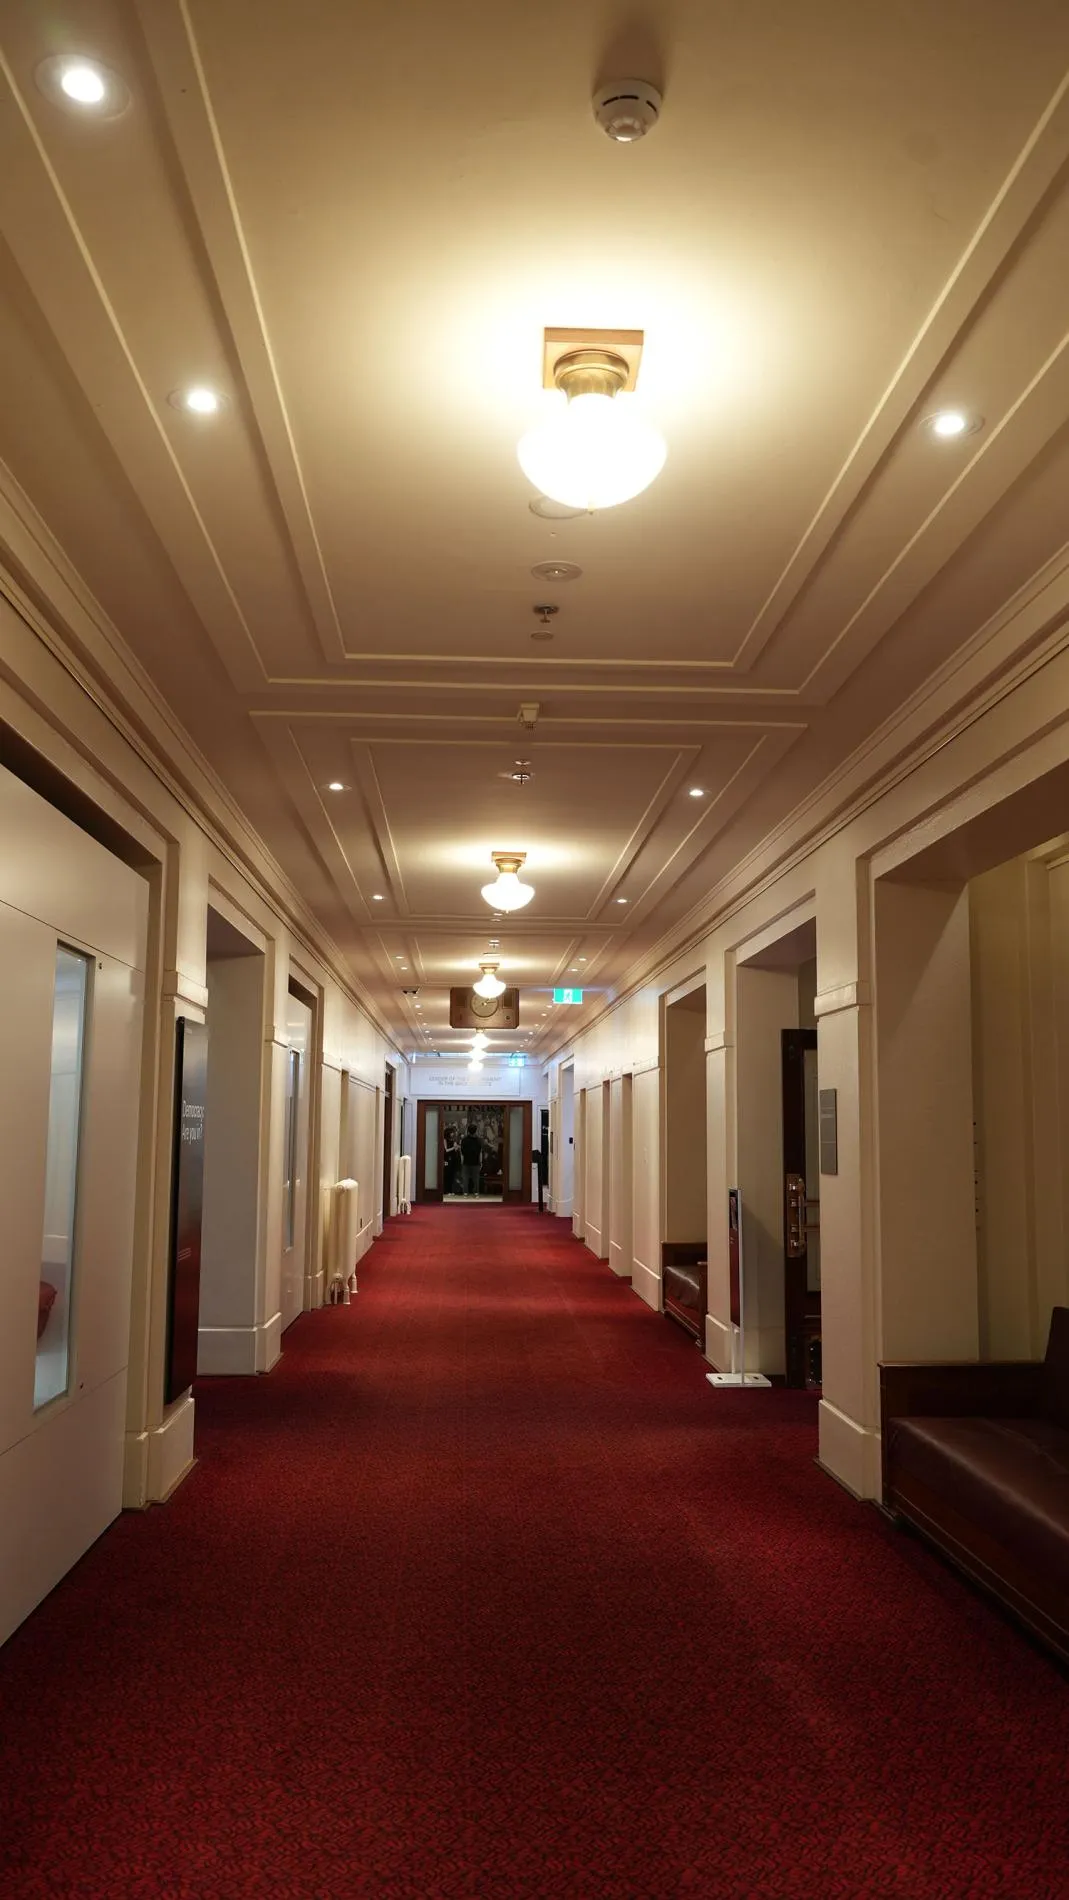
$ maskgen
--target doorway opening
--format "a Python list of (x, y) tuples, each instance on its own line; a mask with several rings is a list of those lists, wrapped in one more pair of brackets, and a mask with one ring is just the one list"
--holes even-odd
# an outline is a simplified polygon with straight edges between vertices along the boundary
[(747, 1371), (758, 1371), (798, 1389), (821, 1390), (822, 1375), (819, 1137), (816, 1016), (816, 922), (811, 916), (782, 935), (739, 957), (736, 968), (736, 1091), (737, 1185), (741, 1201)]
[(275, 1313), (264, 1313), (260, 1269), (262, 1224), (260, 1174), (264, 1047), (265, 959), (263, 942), (250, 925), (247, 936), (230, 917), (209, 904), (206, 931), (208, 1052), (205, 1115), (205, 1144), (197, 1369), (200, 1374), (251, 1374), (264, 1369), (277, 1353), (277, 1338), (268, 1347), (263, 1326)]
[(315, 1037), (315, 997), (291, 977), (288, 987), (287, 1040), (285, 1055), (283, 1182), (283, 1222), (280, 1308), (283, 1333), (304, 1309), (305, 1281), (308, 1260), (309, 1184), (311, 1140), (311, 1076)]
[(661, 1259), (663, 1311), (703, 1342), (705, 1337), (708, 1275), (706, 1039), (706, 986), (702, 979), (668, 996), (664, 1009), (663, 1218)]
[(571, 1220), (573, 1211), (574, 1183), (574, 1106), (575, 1100), (574, 1063), (570, 1063), (560, 1069), (558, 1105), (558, 1123), (551, 1145), (550, 1170), (551, 1203), (554, 1215)]
[(394, 1136), (394, 1070), (390, 1064), (385, 1065), (382, 1119), (382, 1196), (381, 1207), (383, 1222), (394, 1212), (394, 1185), (396, 1170)]
[(1053, 1306), (1069, 1304), (1069, 1187), (1064, 1163), (1069, 1121), (1069, 834), (1048, 835), (1066, 809), (1069, 773), (1061, 767), (874, 879), (873, 908), (879, 1192), (879, 1354), (885, 1360), (937, 1362), (1040, 1359), (1044, 1352)]
[(416, 1198), (419, 1202), (476, 1205), (526, 1204), (531, 1198), (532, 1102), (526, 1101), (419, 1101), (417, 1108)]

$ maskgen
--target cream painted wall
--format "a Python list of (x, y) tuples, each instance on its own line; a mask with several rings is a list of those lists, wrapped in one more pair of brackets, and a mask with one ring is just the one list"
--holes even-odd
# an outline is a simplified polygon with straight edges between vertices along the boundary
[[(0, 1641), (4, 1640), (115, 1517), (122, 1503), (134, 1247), (138, 1109), (148, 908), (148, 885), (4, 770), (0, 774), (0, 1020), (5, 1058), (0, 1074), (0, 1204), (4, 1212), (4, 1244), (0, 1258)], [(38, 1287), (51, 1272), (46, 1234), (70, 1224), (54, 1187), (49, 1207), (48, 1156), (57, 947), (61, 945), (86, 957), (86, 1006), (80, 1095), (75, 1105), (78, 1135), (73, 1270), (64, 1313), (65, 1280), (39, 1344), (45, 1356), (57, 1340), (60, 1356), (51, 1401), (35, 1405)], [(62, 1324), (66, 1317), (68, 1349), (63, 1377)]]
[[(136, 1506), (167, 1497), (193, 1463), (195, 1409), (190, 1393), (164, 1404), (175, 1024), (178, 1015), (202, 1020), (207, 1010), (206, 925), (209, 901), (265, 947), (265, 989), (260, 1134), (263, 1186), (256, 1324), (258, 1370), (268, 1369), (280, 1351), (281, 1158), (287, 987), (292, 968), (321, 1002), (322, 1029), (313, 1061), (311, 1179), (335, 1175), (330, 1156), (340, 1117), (327, 1100), (343, 1065), (373, 1080), (397, 1051), (349, 986), (340, 954), (111, 632), (105, 637), (70, 595), (66, 597), (64, 636), (32, 623), (34, 609), (20, 614), (0, 595), (0, 675), (3, 679), (2, 717), (32, 758), (41, 758), (53, 783), (68, 781), (83, 810), (93, 809), (125, 839), (124, 850), (143, 867), (148, 923), (139, 1113), (133, 1136), (136, 1180), (123, 1503)], [(313, 1305), (322, 1297), (323, 1197), (311, 1196), (304, 1301)], [(77, 893), (83, 902), (95, 902), (104, 933), (115, 933), (126, 913), (102, 874)], [(80, 683), (85, 657), (92, 661), (92, 692)], [(108, 703), (105, 678), (117, 697)], [(0, 544), (5, 519), (0, 498)]]
[(661, 1121), (661, 1073), (657, 1065), (634, 1073), (632, 1080), (632, 1285), (635, 1292), (657, 1311), (661, 1303), (660, 1139)]
[[(799, 974), (742, 966), (736, 969), (736, 1183), (741, 1193), (747, 1370), (758, 1370), (772, 1377), (785, 1372), (782, 1099), (782, 1030), (799, 1026)], [(727, 1325), (730, 1308), (716, 1316)]]
[(209, 960), (207, 968), (209, 1049), (206, 1109), (198, 1371), (204, 1374), (255, 1373), (257, 1366), (259, 1283), (261, 1274), (260, 1159), (265, 961), (262, 953)]
[(972, 880), (969, 886), (973, 1007), (973, 1064), (980, 1334), (983, 1357), (1028, 1358), (1042, 1353), (1051, 1305), (1069, 1297), (1069, 1271), (1066, 1259), (1066, 1149), (1069, 1138), (1069, 1054), (1066, 971), (1069, 967), (1069, 865), (1023, 856)]
[(973, 1156), (972, 1036), (969, 909), (968, 894), (882, 880), (876, 887), (877, 1084), (879, 1103), (880, 1354), (884, 1360), (975, 1359), (980, 1353)]
[(359, 1188), (358, 1262), (373, 1242), (379, 1192), (375, 1174), (376, 1164), (381, 1165), (376, 1145), (379, 1116), (379, 1089), (363, 1077), (348, 1071), (342, 1076), (340, 1154), (343, 1178), (356, 1179)]
[(584, 1091), (583, 1126), (584, 1130), (583, 1165), (584, 1172), (583, 1199), (586, 1245), (598, 1259), (609, 1259), (609, 1238), (607, 1228), (607, 1196), (609, 1156), (607, 1152), (607, 1085), (600, 1083)]
[(633, 1181), (632, 1145), (633, 1135), (633, 1078), (629, 1075), (616, 1078), (609, 1084), (610, 1154), (609, 1262), (617, 1276), (631, 1278), (632, 1269)]
[(707, 1239), (706, 1065), (705, 1058), (706, 1016), (706, 993), (704, 984), (665, 1010), (664, 1109), (665, 1134), (663, 1164), (664, 1198), (664, 1238), (669, 1241), (692, 1242)]

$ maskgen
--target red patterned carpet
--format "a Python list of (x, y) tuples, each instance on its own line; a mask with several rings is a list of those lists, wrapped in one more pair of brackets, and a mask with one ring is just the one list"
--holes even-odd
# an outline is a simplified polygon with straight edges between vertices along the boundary
[(921, 1549), (841, 1491), (814, 1466), (815, 1418), (804, 1396), (712, 1393), (698, 1352), (547, 1218), (522, 1210), (445, 1208), (395, 1222), (363, 1266), (357, 1301), (298, 1320), (269, 1378), (207, 1382), (198, 1395), (200, 1465), (167, 1508), (120, 1520), (0, 1655), (1, 1890), (6, 1900), (339, 1900), (363, 1894), (391, 1900), (691, 1897), (785, 1900), (972, 1900), (1069, 1894), (1069, 1686), (1057, 1670)]

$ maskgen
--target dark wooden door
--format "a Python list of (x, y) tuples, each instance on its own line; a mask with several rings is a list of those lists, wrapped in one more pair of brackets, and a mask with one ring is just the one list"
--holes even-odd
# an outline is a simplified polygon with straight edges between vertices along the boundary
[(811, 1029), (782, 1030), (783, 1165), (786, 1367), (787, 1385), (799, 1388), (819, 1388), (821, 1381), (821, 1312), (819, 1230), (819, 1189), (816, 1066), (817, 1032)]

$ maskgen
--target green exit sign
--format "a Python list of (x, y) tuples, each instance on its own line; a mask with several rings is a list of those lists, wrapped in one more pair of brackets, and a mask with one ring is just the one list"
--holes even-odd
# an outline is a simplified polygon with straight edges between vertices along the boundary
[(554, 988), (552, 995), (553, 1004), (583, 1004), (583, 989), (569, 988)]

